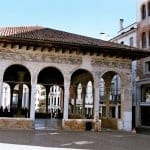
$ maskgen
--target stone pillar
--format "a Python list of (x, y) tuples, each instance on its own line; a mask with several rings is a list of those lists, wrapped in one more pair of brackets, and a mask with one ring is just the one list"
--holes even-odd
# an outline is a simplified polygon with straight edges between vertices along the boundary
[(124, 82), (124, 85), (122, 86), (121, 93), (121, 111), (122, 115), (121, 113), (123, 124), (123, 130), (128, 131), (132, 131), (132, 84), (130, 75), (126, 75), (126, 76), (123, 80), (122, 78), (122, 82)]
[(111, 78), (110, 78), (106, 80), (105, 81), (105, 94), (106, 108), (106, 117), (109, 118), (110, 117), (109, 112), (110, 98), (110, 92), (111, 82)]
[[(28, 111), (31, 109), (31, 86), (29, 86), (29, 96), (28, 107)], [(28, 117), (29, 119), (30, 117), (30, 112), (28, 112)]]
[(136, 101), (136, 117), (135, 115), (136, 119), (135, 117), (136, 121), (135, 123), (136, 127), (137, 127), (141, 125), (141, 116), (140, 118), (141, 114), (140, 109), (141, 111), (140, 107), (141, 97), (141, 85), (137, 84), (137, 88), (136, 92), (137, 90)]
[(46, 86), (46, 113), (48, 113), (48, 99), (49, 91), (50, 87), (48, 86)]
[(19, 71), (18, 74), (18, 78), (19, 82), (22, 82), (20, 83), (19, 84), (18, 98), (17, 110), (18, 108), (17, 112), (17, 115), (21, 115), (22, 107), (22, 103), (23, 89), (23, 84), (25, 72)]
[[(75, 87), (72, 85), (70, 85), (70, 98), (69, 102), (70, 108), (69, 113), (75, 113), (74, 101), (75, 99)], [(61, 97), (60, 95), (60, 99), (61, 101)]]
[(70, 79), (65, 79), (64, 84), (64, 110), (63, 117), (64, 121), (66, 119), (68, 119), (68, 110), (69, 100), (70, 94), (69, 90), (70, 86)]
[(86, 117), (85, 114), (86, 114), (85, 109), (85, 100), (86, 92), (86, 88), (87, 84), (82, 84), (82, 97), (81, 95), (82, 103), (82, 117), (86, 118), (84, 117)]
[(75, 115), (76, 113), (76, 107), (77, 93), (77, 87), (75, 85), (71, 85), (73, 86), (73, 104), (72, 111)]
[(2, 63), (1, 62), (0, 73), (0, 107), (2, 104), (2, 95), (3, 93), (2, 94), (3, 90), (3, 79), (5, 70), (7, 65)]
[(12, 85), (10, 85), (10, 108), (12, 108), (13, 95), (14, 90), (14, 86)]
[(115, 109), (115, 118), (118, 119), (119, 118), (118, 113), (119, 110), (118, 109), (119, 105), (118, 107), (118, 104), (116, 104)]
[(0, 107), (2, 104), (2, 94), (3, 88), (2, 90), (3, 86), (3, 78), (4, 77), (0, 76)]
[(100, 91), (99, 87), (100, 89), (99, 84), (100, 80), (99, 73), (95, 73), (94, 80), (94, 86), (93, 84), (94, 88), (94, 119), (95, 121), (98, 117), (99, 120), (99, 108), (100, 102), (99, 104), (100, 100), (100, 92), (98, 91)]
[(31, 83), (31, 96), (30, 109), (30, 118), (33, 120), (35, 120), (35, 107), (36, 93), (36, 83)]
[(94, 80), (94, 86), (93, 84), (94, 88), (94, 120), (95, 124), (94, 129), (96, 131), (100, 131), (101, 126), (99, 118), (99, 110), (100, 102), (99, 104), (100, 100), (100, 92), (98, 91), (100, 91), (99, 87), (100, 83), (99, 84), (100, 80), (99, 73), (95, 73)]

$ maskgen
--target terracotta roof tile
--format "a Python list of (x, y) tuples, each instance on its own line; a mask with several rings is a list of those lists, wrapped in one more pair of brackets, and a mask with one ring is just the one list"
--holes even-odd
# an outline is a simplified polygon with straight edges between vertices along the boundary
[(7, 38), (13, 38), (26, 39), (37, 40), (48, 41), (61, 42), (73, 44), (78, 44), (92, 46), (104, 47), (125, 48), (130, 48), (119, 44), (118, 44), (93, 38), (79, 35), (62, 31), (57, 30), (49, 28), (45, 28), (40, 26), (23, 26), (21, 27), (1, 27), (0, 30), (0, 38), (4, 37)]
[(146, 51), (135, 48), (132, 47), (119, 44), (108, 41), (104, 41), (99, 39), (88, 37), (76, 34), (66, 32), (44, 27), (38, 26), (23, 26), (21, 27), (1, 27), (0, 30), (0, 39), (1, 41), (18, 42), (19, 40), (19, 43), (24, 42), (30, 43), (34, 42), (37, 44), (55, 44), (53, 43), (61, 44), (72, 45), (86, 47), (85, 49), (90, 48), (91, 51), (95, 50), (106, 55), (112, 55), (117, 57), (130, 58), (133, 60), (142, 58), (150, 56), (150, 51)]

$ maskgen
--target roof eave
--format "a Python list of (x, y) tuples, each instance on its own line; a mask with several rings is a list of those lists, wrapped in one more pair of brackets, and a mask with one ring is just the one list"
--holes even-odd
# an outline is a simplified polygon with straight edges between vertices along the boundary
[[(0, 41), (3, 42), (5, 42), (17, 44), (29, 44), (41, 46), (61, 45), (70, 46), (75, 46), (80, 47), (85, 49), (86, 48), (90, 49), (90, 51), (93, 51), (105, 54), (106, 55), (111, 55), (113, 52), (113, 56), (127, 58), (133, 60), (137, 60), (142, 58), (149, 57), (150, 55), (150, 51), (141, 50), (139, 49), (127, 46), (124, 46), (120, 45), (120, 47), (112, 46), (101, 45), (87, 44), (74, 42), (70, 42), (55, 40), (47, 40), (35, 39), (37, 40), (29, 39), (21, 39), (16, 37), (12, 37), (8, 36), (10, 37), (0, 37)], [(126, 51), (127, 50), (129, 51)]]

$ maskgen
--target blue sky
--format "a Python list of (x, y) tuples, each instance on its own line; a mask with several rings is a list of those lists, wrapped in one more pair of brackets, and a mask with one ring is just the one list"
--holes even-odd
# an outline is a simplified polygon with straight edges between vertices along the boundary
[(88, 36), (98, 38), (100, 38), (100, 33), (102, 32), (106, 33), (107, 36), (111, 37), (117, 34), (119, 27), (119, 19), (122, 18), (125, 20), (124, 25), (126, 26), (136, 21), (136, 0), (0, 0), (0, 6), (1, 4), (0, 13), (0, 26), (24, 26), (37, 25), (52, 28), (69, 32)]

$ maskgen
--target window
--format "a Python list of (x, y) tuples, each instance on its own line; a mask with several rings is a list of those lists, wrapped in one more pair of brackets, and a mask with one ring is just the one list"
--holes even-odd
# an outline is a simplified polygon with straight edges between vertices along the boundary
[(125, 42), (121, 41), (121, 44), (124, 45), (124, 43)]
[(133, 47), (133, 37), (130, 37), (129, 42), (131, 47), (132, 45)]
[(145, 63), (145, 73), (150, 73), (150, 61), (146, 62)]
[(142, 19), (145, 19), (146, 17), (146, 9), (145, 5), (142, 5), (141, 12)]
[(150, 48), (150, 30), (148, 33), (148, 38), (149, 46)]
[(150, 102), (150, 87), (147, 87), (145, 93), (146, 102)]
[(116, 109), (115, 107), (109, 107), (109, 117), (111, 118), (115, 118), (116, 114), (115, 115)]
[(56, 96), (54, 99), (54, 105), (56, 105)]
[(146, 85), (148, 86), (143, 86), (141, 90), (142, 94), (141, 92), (142, 96), (141, 102), (142, 100), (142, 102), (146, 102), (150, 103), (150, 85)]
[(146, 32), (143, 32), (142, 35), (142, 48), (146, 48)]
[(150, 0), (148, 3), (148, 16), (150, 16)]
[(105, 83), (103, 78), (101, 78), (100, 81), (100, 103), (103, 103), (105, 99)]

